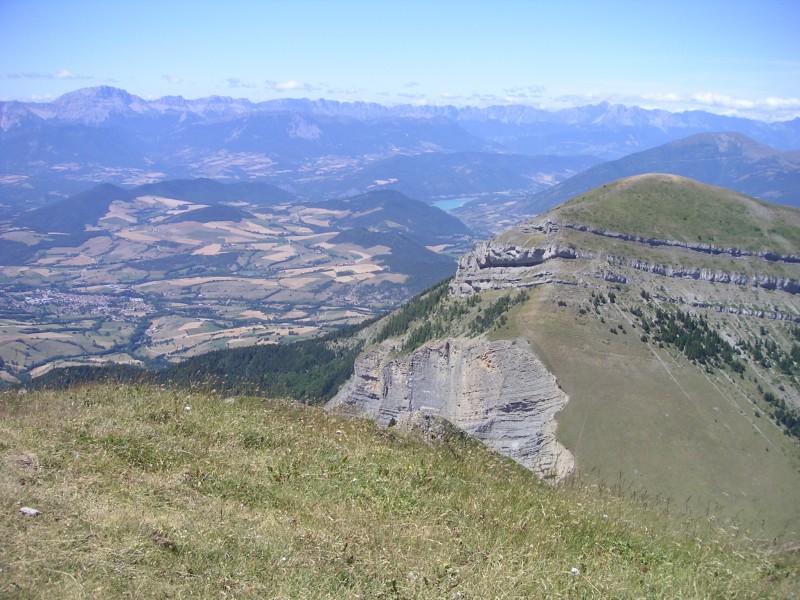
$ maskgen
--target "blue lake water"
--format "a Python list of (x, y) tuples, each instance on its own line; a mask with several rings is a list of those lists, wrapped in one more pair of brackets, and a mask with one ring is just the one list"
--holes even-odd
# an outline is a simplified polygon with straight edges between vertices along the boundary
[(445, 211), (449, 211), (462, 206), (475, 198), (456, 198), (452, 199), (441, 200), (434, 203), (434, 207), (435, 206)]

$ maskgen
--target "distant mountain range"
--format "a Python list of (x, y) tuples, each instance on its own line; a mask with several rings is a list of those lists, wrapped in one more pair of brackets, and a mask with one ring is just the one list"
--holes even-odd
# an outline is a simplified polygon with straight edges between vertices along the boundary
[(12, 211), (21, 204), (40, 204), (83, 191), (102, 181), (129, 187), (168, 179), (205, 177), (229, 181), (263, 181), (300, 193), (329, 198), (369, 191), (381, 182), (430, 202), (441, 197), (530, 195), (600, 161), (615, 159), (698, 133), (734, 131), (781, 150), (800, 149), (800, 120), (772, 123), (694, 112), (678, 113), (606, 104), (554, 111), (522, 106), (467, 107), (439, 106), (384, 106), (372, 103), (343, 103), (324, 100), (278, 100), (259, 103), (219, 96), (194, 100), (172, 96), (150, 101), (112, 87), (95, 87), (72, 92), (48, 103), (0, 102), (0, 213)]
[[(0, 102), (0, 127), (5, 132), (43, 122), (60, 124), (118, 126), (149, 120), (151, 133), (178, 126), (182, 131), (194, 124), (237, 120), (265, 114), (300, 115), (322, 120), (333, 118), (370, 123), (403, 119), (426, 120), (434, 124), (456, 123), (476, 138), (504, 145), (508, 151), (529, 154), (591, 154), (607, 158), (624, 155), (642, 146), (651, 146), (698, 132), (728, 130), (737, 131), (778, 148), (799, 148), (800, 118), (786, 122), (770, 123), (697, 111), (677, 113), (606, 103), (552, 111), (519, 105), (477, 107), (390, 105), (362, 102), (344, 103), (330, 100), (284, 99), (254, 103), (246, 99), (215, 96), (193, 100), (172, 96), (149, 101), (116, 88), (101, 86), (68, 93), (49, 103)], [(321, 139), (323, 132), (310, 123), (297, 123), (292, 133), (299, 139)], [(625, 131), (638, 133), (626, 142), (615, 140), (612, 134)], [(573, 149), (565, 145), (565, 138), (572, 138)]]

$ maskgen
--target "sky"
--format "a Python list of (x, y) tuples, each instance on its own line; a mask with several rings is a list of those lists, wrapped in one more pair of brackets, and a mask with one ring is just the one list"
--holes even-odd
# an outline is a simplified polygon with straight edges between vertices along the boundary
[(278, 98), (303, 98), (377, 102), (382, 104), (527, 105), (551, 110), (607, 102), (673, 111), (698, 110), (775, 121), (800, 117), (800, 0), (655, 1), (421, 0), (225, 0), (0, 0), (0, 100), (45, 101), (81, 88), (109, 84), (149, 100), (173, 94), (192, 99), (217, 95), (261, 101)]

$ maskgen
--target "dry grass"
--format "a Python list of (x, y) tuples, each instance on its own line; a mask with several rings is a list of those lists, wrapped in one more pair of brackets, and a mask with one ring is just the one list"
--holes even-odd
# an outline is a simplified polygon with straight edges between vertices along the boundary
[[(0, 396), (0, 596), (6, 598), (241, 597), (298, 598), (558, 598), (791, 597), (799, 591), (800, 573), (787, 559), (753, 550), (746, 542), (702, 520), (675, 528), (645, 501), (622, 498), (604, 488), (546, 488), (526, 471), (454, 432), (435, 446), (423, 445), (366, 422), (325, 415), (321, 410), (250, 398), (224, 399), (155, 388), (94, 388), (66, 392)], [(25, 517), (17, 512), (22, 505), (43, 511), (38, 517)]]

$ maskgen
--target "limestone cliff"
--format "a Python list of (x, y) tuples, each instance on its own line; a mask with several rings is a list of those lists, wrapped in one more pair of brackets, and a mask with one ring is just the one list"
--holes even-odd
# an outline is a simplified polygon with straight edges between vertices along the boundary
[(391, 342), (385, 342), (362, 355), (357, 361), (354, 376), (326, 406), (326, 410), (370, 418), (384, 425), (401, 421), (418, 412), (440, 416), (492, 448), (529, 468), (547, 481), (560, 481), (572, 471), (574, 464), (572, 454), (556, 440), (556, 413), (564, 407), (569, 399), (524, 340), (503, 340), (490, 342), (480, 338), (451, 338), (430, 343), (407, 355), (390, 358)]

